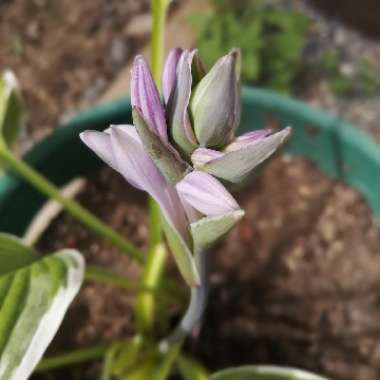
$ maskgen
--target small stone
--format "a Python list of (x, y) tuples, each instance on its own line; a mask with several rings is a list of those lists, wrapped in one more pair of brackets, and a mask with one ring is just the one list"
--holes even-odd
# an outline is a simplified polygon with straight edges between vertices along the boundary
[(39, 24), (35, 21), (28, 24), (26, 30), (26, 35), (29, 39), (34, 41), (38, 40), (38, 39), (40, 35), (40, 28)]
[(337, 29), (335, 34), (334, 37), (334, 38), (336, 45), (341, 46), (345, 44), (346, 42), (346, 33), (343, 28), (338, 28), (340, 29)]
[(306, 198), (311, 196), (312, 194), (311, 188), (309, 186), (303, 185), (301, 186), (300, 186), (299, 190), (299, 194), (304, 197), (306, 197)]
[(355, 74), (355, 70), (354, 65), (353, 65), (350, 63), (342, 63), (339, 68), (340, 71), (342, 75), (348, 78), (352, 78), (354, 75)]
[(335, 229), (334, 224), (329, 222), (326, 222), (321, 225), (321, 233), (322, 237), (326, 242), (330, 242), (334, 239), (335, 235)]
[(119, 37), (114, 37), (112, 41), (110, 55), (111, 60), (114, 64), (118, 65), (122, 64), (126, 61), (128, 53), (128, 46), (124, 40), (125, 39), (123, 39)]
[(144, 14), (137, 16), (129, 23), (128, 24), (125, 30), (125, 33), (130, 37), (142, 37), (147, 34), (151, 31), (151, 22), (152, 24), (151, 15), (149, 14)]

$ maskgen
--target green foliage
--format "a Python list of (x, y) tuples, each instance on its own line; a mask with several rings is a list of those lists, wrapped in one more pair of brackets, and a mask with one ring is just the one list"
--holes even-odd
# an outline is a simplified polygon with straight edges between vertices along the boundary
[(376, 69), (376, 68), (372, 63), (365, 59), (361, 60), (354, 66), (352, 75), (348, 76), (341, 72), (340, 68), (342, 60), (338, 51), (326, 51), (322, 56), (321, 63), (322, 72), (327, 80), (330, 89), (335, 95), (340, 96), (360, 95), (370, 97), (380, 92), (380, 83)]
[(0, 276), (18, 269), (24, 266), (26, 266), (32, 263), (38, 259), (38, 254), (31, 248), (24, 245), (20, 239), (12, 235), (4, 233), (0, 233)]
[(205, 368), (198, 362), (192, 358), (187, 357), (182, 355), (180, 355), (177, 362), (179, 371), (183, 379), (184, 380), (208, 380), (209, 376)]
[(305, 16), (291, 11), (277, 9), (267, 6), (260, 0), (242, 0), (238, 1), (218, 0), (212, 0), (212, 11), (206, 14), (197, 14), (192, 16), (190, 20), (197, 33), (197, 43), (202, 59), (209, 65), (213, 64), (217, 58), (225, 54), (227, 50), (233, 47), (241, 47), (243, 59), (242, 66), (242, 79), (247, 82), (260, 84), (284, 92), (290, 92), (293, 82), (300, 70), (300, 57), (305, 41), (305, 35), (308, 29), (309, 21)]

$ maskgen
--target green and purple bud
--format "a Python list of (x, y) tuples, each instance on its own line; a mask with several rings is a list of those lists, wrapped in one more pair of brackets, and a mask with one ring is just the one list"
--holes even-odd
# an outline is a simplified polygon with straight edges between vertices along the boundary
[(181, 48), (173, 48), (169, 53), (164, 66), (162, 81), (162, 87), (163, 97), (166, 105), (167, 104), (171, 93), (176, 81), (177, 77), (177, 67), (183, 51)]
[(156, 134), (165, 144), (168, 140), (168, 136), (164, 110), (164, 108), (161, 102), (160, 96), (148, 65), (144, 58), (140, 55), (135, 57), (131, 75), (131, 99), (132, 107), (140, 109), (142, 115), (150, 130)]
[(142, 56), (136, 57), (132, 68), (131, 97), (134, 125), (113, 126), (103, 132), (87, 131), (81, 134), (82, 140), (102, 159), (110, 166), (123, 175), (130, 184), (150, 194), (160, 206), (165, 234), (181, 273), (191, 287), (199, 285), (200, 277), (194, 259), (194, 254), (200, 252), (214, 243), (234, 226), (245, 214), (219, 179), (232, 183), (241, 183), (260, 164), (276, 151), (290, 134), (290, 127), (274, 134), (268, 130), (254, 131), (235, 138), (235, 132), (240, 122), (239, 51), (235, 49), (217, 61), (210, 71), (206, 74), (196, 50), (173, 49), (168, 56), (163, 73), (163, 98), (162, 100), (153, 79), (148, 65)]
[(234, 49), (227, 55), (219, 59), (211, 69), (198, 84), (193, 91), (191, 99), (190, 106), (193, 122), (193, 126), (199, 145), (203, 148), (218, 148), (222, 147), (231, 140), (233, 134), (240, 122), (240, 90), (237, 65), (238, 67), (239, 51)]
[(161, 172), (169, 182), (174, 184), (183, 178), (183, 177), (188, 170), (189, 166), (180, 156), (170, 143), (168, 139), (168, 134), (164, 110), (158, 91), (154, 82), (148, 65), (142, 56), (137, 56), (134, 61), (132, 70), (131, 93), (131, 100), (133, 108), (133, 120), (137, 131), (146, 150)]
[(192, 152), (196, 149), (198, 145), (191, 122), (188, 109), (192, 90), (192, 65), (194, 57), (197, 53), (195, 50), (191, 52), (185, 49), (182, 53), (177, 66), (176, 73), (176, 79), (173, 84), (167, 106), (167, 115), (170, 134), (174, 144), (185, 158), (189, 158)]
[(272, 134), (267, 130), (261, 130), (248, 133), (237, 138), (228, 145), (221, 151), (204, 148), (198, 148), (192, 155), (192, 161), (195, 168), (206, 172), (216, 177), (235, 184), (241, 183), (252, 173), (255, 168), (271, 156), (286, 140), (291, 132), (291, 128), (288, 127), (278, 132)]

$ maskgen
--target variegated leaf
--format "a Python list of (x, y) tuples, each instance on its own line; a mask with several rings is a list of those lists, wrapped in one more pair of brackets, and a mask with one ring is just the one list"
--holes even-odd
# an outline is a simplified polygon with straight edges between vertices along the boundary
[(302, 370), (291, 368), (272, 366), (243, 366), (224, 370), (223, 370), (214, 374), (210, 377), (210, 380), (329, 380), (322, 377)]
[[(34, 370), (58, 329), (66, 312), (68, 307), (77, 293), (83, 280), (84, 270), (84, 261), (80, 254), (73, 250), (63, 250), (41, 259), (7, 274), (0, 275), (0, 380), (26, 380)], [(2, 255), (0, 250), (0, 263)]]

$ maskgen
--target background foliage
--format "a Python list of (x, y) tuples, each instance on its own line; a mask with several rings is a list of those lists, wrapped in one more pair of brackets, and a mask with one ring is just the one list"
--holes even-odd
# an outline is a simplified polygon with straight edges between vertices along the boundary
[(277, 9), (264, 4), (262, 0), (211, 0), (212, 9), (209, 13), (193, 15), (190, 20), (197, 33), (197, 46), (206, 64), (210, 65), (230, 48), (238, 46), (242, 49), (242, 77), (243, 81), (266, 86), (282, 92), (290, 92), (292, 84), (300, 70), (300, 56), (304, 46), (309, 25), (309, 19), (304, 15), (287, 10)]

